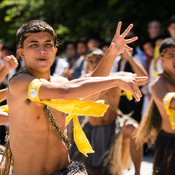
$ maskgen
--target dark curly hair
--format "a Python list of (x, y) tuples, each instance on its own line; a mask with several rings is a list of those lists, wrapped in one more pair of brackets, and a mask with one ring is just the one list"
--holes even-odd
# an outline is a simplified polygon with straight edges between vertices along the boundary
[(173, 38), (167, 38), (163, 40), (160, 46), (159, 51), (161, 56), (165, 55), (163, 54), (166, 53), (167, 49), (170, 48), (174, 48), (175, 46), (175, 39)]
[(16, 44), (17, 48), (19, 48), (23, 47), (23, 43), (26, 38), (32, 33), (43, 32), (41, 31), (45, 32), (49, 32), (52, 36), (53, 37), (55, 46), (57, 46), (58, 42), (57, 43), (57, 38), (53, 28), (48, 24), (45, 22), (41, 20), (32, 20), (28, 22), (23, 24), (18, 30), (16, 34), (17, 46)]

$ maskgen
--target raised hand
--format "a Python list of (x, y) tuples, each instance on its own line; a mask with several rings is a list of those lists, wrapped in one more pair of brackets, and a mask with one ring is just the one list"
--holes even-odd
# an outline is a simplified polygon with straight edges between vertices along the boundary
[(134, 97), (137, 101), (140, 101), (140, 97), (142, 97), (142, 95), (138, 86), (140, 83), (148, 79), (148, 77), (140, 77), (126, 76), (122, 76), (121, 81), (120, 85), (119, 83), (119, 88), (121, 88), (123, 90), (131, 92)]
[(124, 50), (132, 51), (132, 48), (126, 45), (133, 42), (137, 40), (138, 38), (139, 37), (134, 37), (129, 39), (125, 39), (126, 36), (132, 28), (133, 26), (133, 24), (130, 24), (125, 31), (121, 34), (120, 33), (122, 24), (123, 23), (119, 22), (117, 27), (116, 32), (110, 46), (112, 50), (116, 55), (116, 56), (120, 54), (124, 53)]
[(7, 55), (4, 59), (4, 65), (8, 72), (12, 70), (17, 68), (18, 64), (17, 58), (12, 55), (8, 56)]

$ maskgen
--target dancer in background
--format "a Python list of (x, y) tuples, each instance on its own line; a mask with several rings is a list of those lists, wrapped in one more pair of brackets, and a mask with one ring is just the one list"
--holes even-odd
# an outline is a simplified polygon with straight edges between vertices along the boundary
[(171, 38), (166, 38), (168, 39), (163, 40), (160, 46), (160, 58), (162, 62), (163, 71), (152, 84), (152, 96), (153, 98), (151, 102), (148, 110), (147, 115), (141, 123), (141, 125), (138, 131), (136, 136), (138, 144), (142, 144), (151, 138), (153, 144), (155, 140), (155, 149), (153, 165), (153, 175), (171, 175), (175, 174), (175, 168), (174, 164), (175, 156), (175, 148), (174, 150), (175, 144), (175, 106), (175, 39)]

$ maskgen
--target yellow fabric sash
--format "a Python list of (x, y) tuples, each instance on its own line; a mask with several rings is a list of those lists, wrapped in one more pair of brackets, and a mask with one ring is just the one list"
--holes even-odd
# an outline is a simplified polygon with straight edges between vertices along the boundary
[[(129, 101), (133, 100), (133, 96), (131, 92), (123, 90), (121, 93), (121, 96), (126, 96), (126, 97)], [(130, 72), (125, 72), (124, 76), (127, 76), (131, 74)]]
[(93, 102), (93, 101), (70, 100), (40, 100), (39, 97), (39, 90), (41, 86), (46, 80), (38, 79), (34, 79), (30, 84), (28, 90), (28, 96), (30, 100), (48, 105), (50, 107), (58, 110), (62, 112), (67, 113), (69, 114), (66, 119), (66, 124), (68, 124), (73, 117), (74, 129), (74, 139), (77, 146), (80, 152), (87, 156), (87, 153), (94, 153), (94, 152), (91, 146), (82, 129), (78, 120), (78, 115), (87, 115), (97, 117), (103, 116), (106, 111), (108, 107), (108, 105), (103, 104), (102, 101)]
[(164, 97), (163, 100), (164, 108), (165, 108), (167, 113), (169, 116), (170, 122), (172, 129), (175, 129), (175, 110), (174, 109), (170, 109), (170, 103), (172, 99), (175, 95), (175, 92), (169, 92), (171, 93), (167, 93)]
[(2, 105), (4, 106), (0, 106), (0, 112), (4, 112), (9, 113), (8, 105)]
[(126, 96), (129, 101), (131, 101), (133, 98), (132, 93), (128, 91), (124, 91), (121, 93), (121, 97), (122, 95)]
[[(67, 113), (69, 114), (66, 119), (66, 125), (68, 125), (71, 120), (72, 119), (73, 119), (74, 129), (74, 139), (77, 146), (80, 152), (87, 156), (87, 153), (94, 153), (94, 151), (84, 133), (78, 120), (78, 115), (86, 115), (90, 116), (99, 117), (103, 116), (106, 111), (108, 107), (108, 105), (103, 104), (103, 100), (102, 100), (95, 102), (91, 101), (71, 100), (40, 100), (39, 97), (39, 90), (43, 82), (47, 82), (46, 80), (38, 79), (34, 79), (30, 84), (28, 90), (28, 96), (30, 100), (48, 105), (50, 107), (58, 110), (62, 112)], [(7, 112), (8, 112), (8, 107), (9, 106), (5, 105), (0, 108), (0, 111)]]

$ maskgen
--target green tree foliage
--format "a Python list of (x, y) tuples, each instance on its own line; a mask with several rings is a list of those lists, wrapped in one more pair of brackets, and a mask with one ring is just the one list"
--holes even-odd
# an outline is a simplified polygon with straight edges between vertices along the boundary
[(27, 21), (34, 19), (40, 19), (44, 20), (54, 27), (55, 31), (63, 42), (70, 39), (86, 38), (92, 33), (97, 33), (104, 39), (109, 41), (113, 35), (118, 22), (120, 19), (123, 23), (123, 28), (127, 26), (129, 23), (133, 23), (137, 30), (137, 34), (141, 36), (141, 37), (146, 35), (147, 25), (149, 21), (154, 20), (158, 20), (163, 24), (174, 13), (174, 9), (175, 1), (173, 0), (160, 1), (144, 0), (141, 1), (137, 0), (125, 0), (127, 1), (119, 0), (83, 0), (79, 1), (67, 0), (0, 0), (0, 39), (6, 42), (15, 43), (15, 34), (20, 25)]

